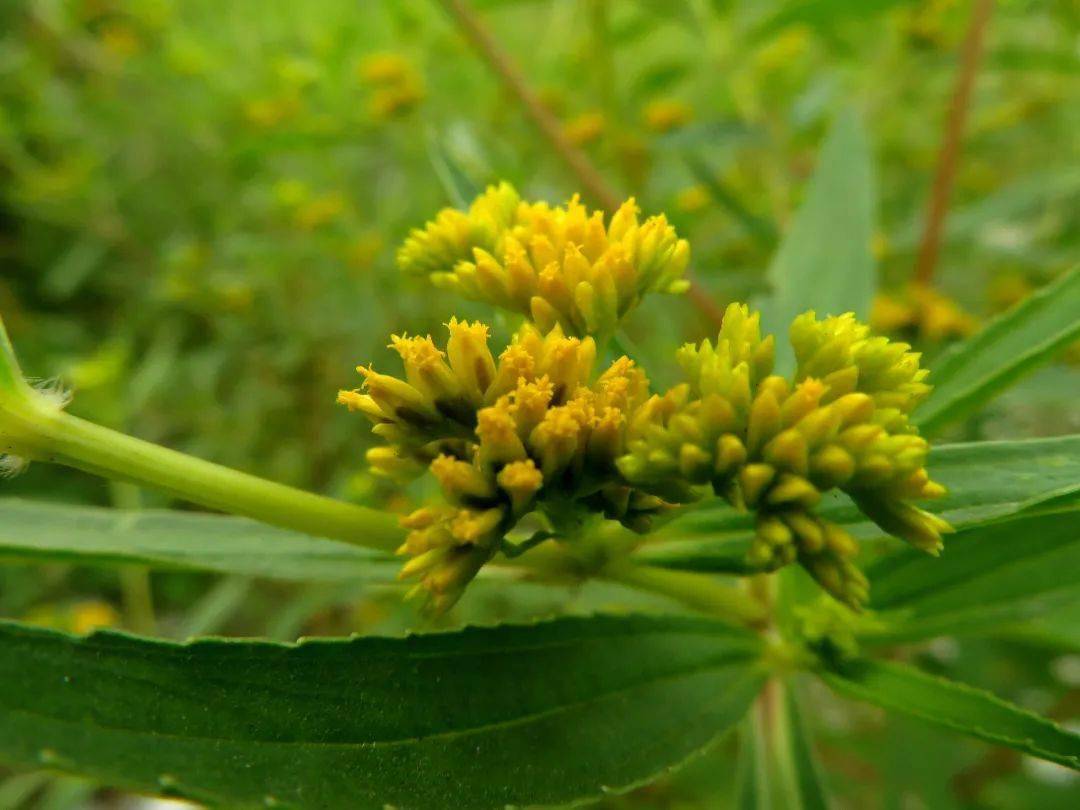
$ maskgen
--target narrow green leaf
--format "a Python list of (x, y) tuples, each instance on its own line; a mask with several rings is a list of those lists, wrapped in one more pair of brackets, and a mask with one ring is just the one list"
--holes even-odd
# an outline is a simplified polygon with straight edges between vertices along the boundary
[(164, 510), (127, 511), (0, 498), (0, 560), (58, 560), (89, 564), (142, 564), (157, 569), (201, 570), (294, 581), (392, 581), (401, 563), (388, 554), (264, 525), (244, 518)]
[(629, 788), (683, 761), (738, 721), (762, 684), (759, 639), (708, 620), (600, 616), (400, 638), (317, 639), (294, 645), (217, 639), (178, 645), (107, 632), (81, 638), (11, 623), (0, 623), (0, 759), (18, 766), (48, 766), (135, 790), (181, 796), (212, 805), (451, 809), (578, 801)]
[(767, 773), (763, 748), (759, 738), (757, 713), (755, 710), (740, 723), (736, 784), (736, 806), (738, 810), (771, 810)]
[(0, 392), (14, 390), (22, 384), (23, 377), (15, 354), (1, 316), (0, 317)]
[(737, 786), (737, 806), (742, 810), (827, 810), (830, 804), (798, 706), (793, 684), (776, 681), (766, 684), (753, 710), (741, 726)]
[[(1080, 435), (1044, 439), (1006, 442), (980, 442), (937, 446), (931, 450), (929, 468), (934, 478), (949, 488), (946, 497), (920, 505), (948, 519), (957, 528), (974, 525), (1054, 501), (1057, 506), (1080, 500)], [(679, 569), (740, 573), (748, 573), (744, 557), (752, 536), (752, 519), (717, 500), (686, 514), (668, 526), (655, 544), (646, 545), (636, 556), (650, 564)], [(844, 526), (858, 538), (869, 539), (883, 536), (879, 528), (865, 519), (846, 495), (827, 498), (818, 511), (822, 516)], [(947, 540), (946, 557), (950, 555), (951, 539)]]
[(936, 559), (906, 547), (884, 558), (866, 570), (871, 582), (871, 606), (882, 613), (883, 629), (871, 637), (886, 640), (926, 638), (948, 633), (974, 633), (1040, 615), (1060, 605), (1080, 599), (1080, 509), (1019, 515), (994, 523), (972, 527), (948, 538), (943, 556)]
[(784, 699), (782, 732), (777, 742), (779, 750), (777, 756), (781, 757), (788, 787), (788, 806), (795, 810), (827, 810), (830, 804), (823, 780), (822, 772), (814, 754), (808, 732), (798, 704), (793, 684), (788, 684), (784, 690)]
[(437, 177), (452, 205), (462, 210), (467, 209), (480, 190), (454, 158), (443, 139), (442, 139), (434, 129), (428, 131), (427, 144), (428, 156)]
[(855, 113), (848, 110), (837, 119), (820, 152), (817, 168), (809, 183), (804, 200), (770, 265), (767, 276), (773, 291), (772, 299), (763, 302), (764, 329), (777, 335), (777, 365), (781, 370), (793, 366), (793, 354), (786, 338), (789, 326), (797, 315), (813, 308), (820, 316), (841, 314), (851, 311), (863, 319), (867, 318), (876, 287), (876, 273), (871, 251), (875, 212), (870, 150), (866, 135)]
[(1010, 310), (989, 323), (984, 329), (951, 349), (932, 366), (930, 378), (934, 388), (929, 398), (915, 413), (916, 421), (924, 432), (931, 433), (950, 423), (970, 415), (1003, 390), (1042, 363), (1048, 361), (1059, 349), (1080, 336), (1080, 268), (1075, 268), (1039, 290)]
[(963, 684), (932, 676), (905, 665), (863, 659), (844, 662), (835, 669), (822, 672), (822, 677), (834, 690), (843, 695), (916, 717), (929, 723), (992, 743), (1004, 746), (1075, 769), (1080, 770), (1080, 735), (998, 698), (990, 693)]
[(1080, 592), (1075, 600), (1059, 606), (1053, 611), (1037, 618), (1017, 625), (1005, 626), (994, 632), (994, 636), (1045, 647), (1062, 652), (1080, 654)]

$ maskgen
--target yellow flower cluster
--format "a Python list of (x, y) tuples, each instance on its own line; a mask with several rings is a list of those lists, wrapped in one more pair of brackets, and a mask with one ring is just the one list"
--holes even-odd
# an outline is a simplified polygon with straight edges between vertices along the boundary
[(444, 208), (422, 228), (414, 228), (397, 253), (397, 264), (403, 272), (420, 275), (450, 274), (459, 262), (472, 258), (474, 249), (478, 248), (488, 251), (496, 251), (504, 232), (514, 223), (521, 200), (516, 190), (508, 183), (503, 182), (489, 187), (474, 200), (467, 211), (450, 208)]
[(439, 612), (453, 604), (480, 567), (498, 551), (503, 537), (523, 515), (540, 508), (556, 528), (565, 529), (581, 512), (599, 512), (636, 530), (647, 530), (650, 516), (665, 505), (658, 497), (635, 491), (619, 479), (614, 462), (625, 450), (625, 433), (629, 418), (648, 396), (648, 382), (643, 372), (624, 356), (590, 384), (597, 348), (592, 338), (567, 337), (558, 324), (545, 334), (530, 324), (524, 325), (496, 360), (488, 347), (488, 327), (451, 320), (445, 352), (429, 337), (394, 336), (391, 345), (403, 359), (405, 380), (360, 367), (366, 391), (342, 391), (338, 401), (367, 416), (387, 445), (369, 450), (368, 461), (376, 471), (395, 476), (419, 473), (426, 464), (440, 485), (446, 504), (416, 510), (402, 522), (410, 531), (400, 553), (411, 556), (401, 575), (421, 579), (416, 592), (427, 594), (429, 606)]
[(689, 248), (662, 214), (639, 221), (639, 210), (631, 198), (606, 223), (602, 211), (588, 211), (576, 195), (564, 206), (523, 202), (511, 186), (505, 183), (491, 187), (464, 212), (446, 208), (422, 229), (414, 230), (397, 255), (403, 271), (427, 273), (434, 284), (467, 297), (525, 315), (543, 331), (559, 325), (567, 335), (611, 334), (619, 322), (649, 292), (682, 293), (689, 285), (683, 278), (689, 259)]
[(962, 308), (955, 300), (924, 285), (914, 284), (895, 293), (881, 293), (875, 297), (870, 316), (870, 323), (877, 332), (913, 334), (935, 343), (947, 340), (965, 337), (973, 332), (977, 325), (976, 319)]
[(790, 331), (798, 366), (793, 381), (773, 374), (773, 337), (761, 338), (758, 315), (735, 303), (728, 308), (717, 342), (685, 346), (677, 355), (688, 381), (650, 400), (637, 411), (627, 433), (629, 452), (616, 463), (626, 481), (669, 500), (682, 502), (695, 498), (694, 485), (708, 485), (733, 504), (756, 512), (756, 536), (749, 553), (750, 563), (769, 570), (797, 561), (834, 597), (856, 608), (867, 600), (867, 580), (852, 561), (859, 546), (844, 530), (813, 513), (823, 493), (836, 487), (850, 495), (861, 510), (884, 530), (936, 555), (948, 523), (910, 504), (911, 499), (939, 497), (944, 489), (930, 480), (925, 468), (928, 446), (910, 424), (906, 415), (930, 391), (917, 358), (907, 345), (872, 336), (850, 315), (819, 320), (811, 312), (797, 318)]
[(358, 65), (356, 72), (360, 81), (372, 90), (367, 109), (375, 120), (387, 120), (407, 114), (423, 100), (425, 92), (422, 77), (410, 60), (403, 55), (391, 52), (381, 52), (367, 55)]
[(928, 447), (907, 417), (929, 390), (918, 356), (905, 344), (874, 336), (851, 315), (819, 319), (811, 311), (794, 320), (789, 333), (798, 367), (790, 379), (773, 374), (774, 338), (760, 335), (759, 316), (738, 303), (728, 307), (717, 341), (685, 345), (676, 355), (686, 381), (655, 396), (643, 371), (624, 356), (594, 379), (597, 346), (646, 292), (681, 290), (689, 249), (661, 215), (641, 222), (632, 200), (607, 220), (573, 198), (563, 207), (526, 202), (506, 183), (488, 188), (466, 211), (448, 209), (410, 236), (397, 254), (401, 269), (429, 275), (435, 284), (528, 316), (526, 322), (497, 358), (488, 347), (488, 326), (450, 319), (446, 344), (440, 348), (431, 337), (393, 336), (391, 346), (402, 359), (403, 378), (360, 367), (364, 388), (339, 393), (339, 402), (368, 416), (383, 444), (367, 453), (373, 470), (392, 477), (410, 477), (429, 469), (442, 489), (443, 503), (416, 510), (402, 521), (409, 532), (399, 552), (410, 557), (401, 574), (420, 580), (415, 588), (437, 612), (453, 604), (482, 566), (505, 546), (504, 537), (524, 516), (535, 512), (560, 540), (573, 540), (588, 515), (603, 515), (637, 531), (648, 531), (656, 514), (714, 491), (737, 507), (753, 510), (757, 524), (748, 562), (765, 571), (798, 561), (833, 597), (855, 608), (866, 602), (868, 582), (853, 561), (859, 546), (848, 533), (814, 512), (824, 492), (840, 489), (879, 527), (929, 553), (937, 553), (949, 524), (911, 504), (944, 493), (925, 471)]

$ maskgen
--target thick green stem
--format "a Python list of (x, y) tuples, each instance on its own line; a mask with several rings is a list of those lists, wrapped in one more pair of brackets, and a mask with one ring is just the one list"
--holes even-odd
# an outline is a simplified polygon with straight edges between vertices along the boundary
[(49, 461), (74, 467), (108, 478), (154, 488), (202, 506), (252, 518), (287, 529), (382, 550), (393, 549), (405, 536), (394, 515), (309, 493), (205, 461), (96, 425), (63, 412), (58, 406), (32, 390), (26, 396), (8, 394), (0, 397), (0, 449), (31, 459)]
[(768, 621), (768, 614), (763, 606), (742, 589), (722, 584), (707, 576), (689, 572), (675, 571), (644, 565), (635, 564), (626, 560), (614, 560), (598, 572), (598, 577), (646, 591), (667, 596), (691, 607), (738, 624), (756, 628)]

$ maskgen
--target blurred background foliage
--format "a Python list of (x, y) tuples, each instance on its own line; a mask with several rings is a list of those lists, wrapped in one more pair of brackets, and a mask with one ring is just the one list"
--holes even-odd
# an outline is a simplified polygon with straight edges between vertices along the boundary
[[(8, 0), (0, 4), (0, 309), (29, 374), (59, 379), (74, 391), (73, 413), (228, 465), (350, 499), (404, 509), (404, 498), (364, 472), (365, 428), (333, 404), (336, 389), (356, 385), (355, 364), (386, 361), (389, 332), (437, 332), (450, 313), (491, 318), (490, 310), (444, 297), (395, 271), (393, 253), (407, 231), (465, 193), (497, 179), (510, 180), (529, 197), (561, 201), (579, 186), (435, 0), (282, 2), (261, 0)], [(970, 4), (959, 0), (712, 0), (475, 0), (475, 10), (576, 144), (620, 194), (636, 196), (646, 212), (665, 211), (693, 246), (695, 276), (718, 301), (762, 295), (765, 268), (801, 196), (823, 134), (837, 111), (854, 106), (869, 130), (875, 157), (878, 224), (873, 246), (883, 292), (873, 314), (879, 326), (912, 339), (930, 355), (1076, 262), (1080, 226), (1080, 7), (1069, 0), (998, 1), (976, 83), (933, 293), (909, 286)], [(0, 568), (0, 610), (12, 616), (78, 630), (112, 624), (180, 636), (201, 632), (271, 635), (403, 631), (414, 621), (395, 588), (310, 588), (181, 574), (116, 573), (63, 566)], [(898, 723), (815, 694), (823, 760), (844, 807), (1074, 807), (1077, 785), (1048, 767)], [(1031, 639), (998, 639), (903, 652), (1039, 710), (1077, 717), (1080, 656), (1032, 654)], [(1023, 437), (1080, 431), (1075, 348), (955, 434), (964, 438)], [(577, 594), (480, 584), (448, 622), (480, 621), (624, 604), (625, 594), (599, 586)], [(686, 299), (649, 301), (625, 329), (655, 379), (670, 380), (669, 348), (714, 328)], [(718, 807), (732, 777), (730, 740), (679, 775), (605, 807)], [(37, 464), (21, 477), (0, 483), (0, 493), (102, 505), (166, 505), (164, 498)], [(94, 786), (30, 774), (0, 784), (0, 806), (75, 807), (90, 802)]]

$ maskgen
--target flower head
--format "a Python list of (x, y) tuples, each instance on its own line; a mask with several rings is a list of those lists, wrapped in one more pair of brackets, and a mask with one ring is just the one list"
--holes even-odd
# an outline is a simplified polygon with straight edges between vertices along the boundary
[(616, 462), (627, 481), (670, 500), (679, 497), (679, 487), (707, 485), (736, 505), (756, 512), (756, 537), (750, 551), (750, 563), (768, 569), (799, 561), (828, 592), (854, 607), (866, 602), (867, 582), (852, 561), (859, 548), (845, 531), (812, 513), (824, 492), (838, 487), (848, 493), (867, 516), (887, 532), (936, 554), (949, 524), (911, 504), (911, 500), (937, 497), (945, 492), (925, 471), (928, 446), (907, 421), (906, 415), (928, 391), (917, 357), (908, 346), (869, 336), (867, 328), (849, 316), (818, 321), (811, 312), (796, 319), (791, 335), (799, 365), (794, 381), (772, 375), (772, 342), (760, 337), (757, 320), (743, 305), (730, 305), (716, 344), (684, 347), (679, 358), (689, 382), (653, 399), (638, 411), (628, 439), (629, 452)]
[(447, 609), (483, 564), (500, 549), (502, 538), (524, 515), (557, 502), (559, 510), (598, 511), (639, 531), (647, 528), (650, 516), (665, 506), (659, 499), (636, 491), (620, 479), (614, 462), (626, 449), (625, 437), (633, 412), (648, 399), (648, 380), (633, 362), (623, 356), (593, 381), (596, 346), (591, 338), (567, 337), (557, 325), (545, 334), (530, 324), (524, 325), (496, 361), (489, 352), (487, 326), (451, 320), (445, 351), (429, 337), (395, 336), (390, 344), (402, 358), (404, 380), (363, 367), (365, 390), (340, 392), (339, 402), (369, 418), (385, 444), (367, 452), (374, 471), (398, 478), (417, 474), (427, 467), (439, 484), (445, 506), (418, 510), (403, 522), (410, 532), (400, 552), (412, 558), (403, 569), (404, 576), (418, 578), (431, 608)]
[(840, 490), (885, 531), (929, 553), (937, 553), (949, 524), (912, 503), (945, 492), (926, 472), (928, 446), (908, 417), (931, 388), (911, 346), (872, 335), (852, 314), (818, 319), (812, 311), (796, 318), (789, 332), (798, 368), (790, 378), (774, 374), (774, 337), (761, 334), (760, 316), (741, 303), (729, 305), (716, 340), (684, 345), (675, 355), (685, 381), (654, 394), (643, 371), (624, 356), (596, 376), (597, 335), (607, 336), (648, 291), (680, 292), (689, 249), (662, 215), (642, 220), (632, 199), (610, 217), (587, 209), (575, 195), (565, 206), (526, 202), (506, 183), (491, 187), (465, 211), (448, 209), (410, 236), (397, 254), (402, 270), (427, 274), (435, 284), (524, 315), (528, 318), (498, 355), (490, 350), (488, 326), (450, 318), (444, 346), (427, 336), (394, 335), (390, 344), (402, 361), (401, 377), (362, 367), (363, 389), (339, 393), (339, 402), (365, 415), (384, 444), (367, 453), (373, 470), (400, 479), (428, 469), (439, 485), (443, 503), (417, 510), (402, 521), (409, 533), (399, 552), (411, 557), (402, 570), (436, 611), (450, 607), (523, 517), (538, 512), (561, 540), (573, 541), (588, 515), (597, 514), (644, 533), (659, 514), (711, 492), (753, 513), (756, 527), (747, 562), (763, 571), (798, 562), (833, 597), (856, 609), (867, 601), (868, 581), (853, 561), (860, 547), (848, 533), (815, 512), (824, 492)]
[(397, 256), (402, 270), (427, 272), (436, 285), (529, 317), (544, 332), (557, 325), (571, 335), (606, 334), (649, 292), (680, 293), (688, 284), (682, 277), (689, 261), (689, 248), (662, 215), (639, 221), (639, 211), (633, 200), (627, 201), (606, 223), (602, 211), (589, 211), (575, 195), (565, 206), (521, 202), (509, 185), (491, 187), (465, 212), (445, 208), (423, 231), (414, 231)]

